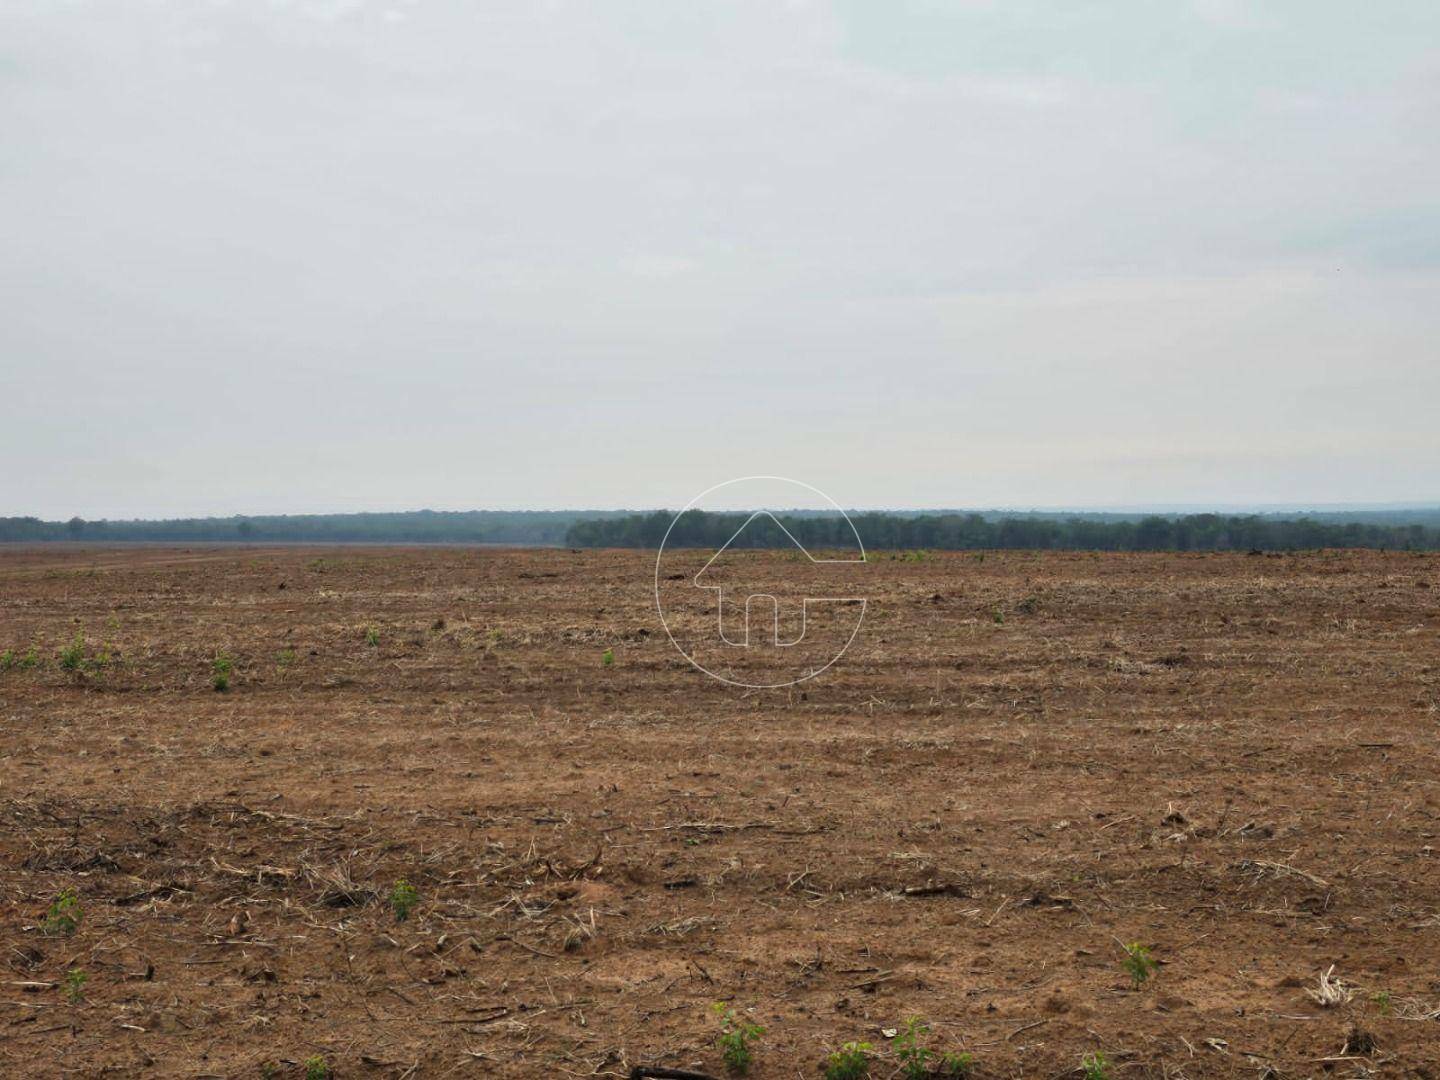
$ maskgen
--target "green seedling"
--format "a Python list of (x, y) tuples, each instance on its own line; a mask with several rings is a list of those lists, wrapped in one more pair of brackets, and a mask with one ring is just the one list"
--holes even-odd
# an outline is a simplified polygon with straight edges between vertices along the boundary
[(18, 664), (19, 662), (13, 650), (6, 649), (3, 653), (0, 653), (0, 670), (8, 670)]
[(1392, 996), (1390, 992), (1381, 990), (1372, 995), (1372, 1000), (1383, 1017), (1391, 1015), (1392, 1009)]
[(613, 665), (615, 658), (613, 649), (607, 648), (602, 655), (602, 665), (607, 667)]
[(419, 891), (405, 879), (401, 878), (396, 881), (389, 897), (389, 901), (397, 921), (406, 921), (414, 907), (419, 903)]
[(380, 639), (379, 631), (375, 626), (367, 627), (365, 638), (367, 645), (373, 647), (378, 646)]
[(279, 653), (276, 662), (277, 671), (284, 672), (294, 665), (297, 659), (296, 651), (292, 648), (286, 648)]
[(751, 1045), (764, 1031), (763, 1027), (745, 1022), (723, 1003), (715, 1003), (712, 1008), (719, 1018), (720, 1030), (716, 1042), (728, 1071), (736, 1075), (746, 1075), (753, 1060), (753, 1051)]
[(974, 1068), (974, 1060), (973, 1055), (966, 1053), (952, 1053), (942, 1054), (938, 1071), (941, 1076), (955, 1078), (959, 1080), (971, 1076)]
[(212, 677), (211, 681), (213, 689), (217, 692), (226, 692), (230, 685), (230, 679), (233, 669), (233, 664), (230, 658), (223, 653), (218, 653), (212, 662)]
[(38, 647), (32, 644), (23, 657), (19, 660), (18, 665), (22, 670), (31, 670), (38, 666), (39, 662)]
[(1005, 620), (1003, 611), (997, 606), (993, 611), (992, 618), (995, 625), (1003, 625)]
[(42, 931), (48, 935), (73, 935), (83, 918), (83, 910), (76, 891), (72, 886), (62, 890), (56, 897), (48, 909), (42, 924)]
[(82, 669), (85, 657), (85, 641), (83, 632), (77, 630), (75, 635), (70, 644), (61, 648), (59, 652), (59, 663), (64, 670), (75, 672)]
[(728, 1071), (742, 1076), (748, 1071), (753, 1059), (753, 1052), (749, 1044), (764, 1032), (759, 1025), (747, 1024), (723, 1003), (716, 1003), (711, 1007), (719, 1019), (720, 1031), (716, 1038), (716, 1043), (720, 1050)]
[(1138, 942), (1122, 945), (1126, 955), (1121, 965), (1131, 977), (1134, 989), (1138, 990), (1152, 975), (1157, 967), (1148, 947)]
[(826, 1061), (824, 1071), (824, 1080), (863, 1080), (869, 1075), (868, 1062), (868, 1055), (873, 1048), (870, 1043), (853, 1041), (845, 1043), (840, 1049), (831, 1052)]
[(332, 1073), (324, 1057), (320, 1055), (315, 1055), (305, 1060), (304, 1064), (305, 1074), (305, 1080), (330, 1080)]
[(930, 1028), (919, 1016), (912, 1016), (906, 1021), (903, 1029), (893, 1042), (896, 1057), (900, 1061), (902, 1074), (910, 1080), (919, 1080), (928, 1074), (928, 1061), (935, 1056), (934, 1052), (922, 1045), (922, 1040), (929, 1034)]
[(903, 1029), (892, 1044), (901, 1066), (901, 1074), (909, 1080), (918, 1080), (935, 1075), (957, 1078), (968, 1076), (973, 1066), (973, 1059), (970, 1054), (953, 1053), (941, 1054), (922, 1045), (924, 1038), (930, 1034), (930, 1028), (919, 1016), (908, 1018)]
[(1109, 1071), (1111, 1063), (1106, 1055), (1100, 1051), (1082, 1057), (1081, 1064), (1084, 1080), (1111, 1080)]
[(72, 1005), (83, 999), (83, 990), (89, 976), (84, 970), (76, 968), (68, 971), (64, 979), (65, 994), (66, 998)]

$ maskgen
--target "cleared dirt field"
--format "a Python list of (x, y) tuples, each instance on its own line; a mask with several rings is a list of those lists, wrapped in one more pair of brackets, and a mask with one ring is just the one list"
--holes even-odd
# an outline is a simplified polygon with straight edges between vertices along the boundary
[[(636, 1064), (724, 1073), (711, 1005), (722, 1000), (763, 1028), (751, 1076), (817, 1078), (826, 1052), (851, 1039), (874, 1044), (873, 1077), (897, 1075), (887, 1031), (923, 1015), (936, 1048), (973, 1054), (976, 1077), (1078, 1076), (1082, 1054), (1105, 1053), (1111, 1077), (1440, 1076), (1440, 801), (1434, 745), (1440, 716), (1440, 557), (1399, 554), (1216, 555), (950, 554), (867, 567), (872, 603), (854, 648), (819, 680), (788, 690), (744, 692), (699, 675), (669, 644), (652, 604), (652, 554), (590, 551), (43, 548), (0, 552), (0, 729), (0, 1002), (0, 1074), (297, 1077), (317, 1054), (340, 1076), (624, 1076)], [(1160, 967), (1137, 991), (1120, 965), (1125, 942), (1148, 945)], [(84, 911), (72, 934), (46, 910), (69, 887)], [(398, 921), (388, 898), (399, 877), (419, 890), (410, 919)], [(1332, 966), (1340, 1000), (1325, 1008), (1307, 993)], [(228, 693), (210, 687), (216, 651), (234, 659)], [(57, 657), (79, 630), (87, 646), (71, 671)], [(88, 976), (68, 1001), (67, 972)]]

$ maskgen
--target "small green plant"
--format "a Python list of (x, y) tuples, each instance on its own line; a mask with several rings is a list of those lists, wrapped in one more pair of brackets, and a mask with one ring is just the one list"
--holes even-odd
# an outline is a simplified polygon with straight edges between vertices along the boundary
[(414, 907), (419, 903), (419, 891), (405, 879), (400, 877), (395, 883), (388, 899), (397, 921), (406, 921)]
[(1004, 612), (997, 606), (992, 613), (993, 622), (997, 625), (1004, 625)]
[(8, 670), (19, 663), (13, 650), (8, 649), (0, 654), (0, 670)]
[(89, 975), (82, 969), (75, 968), (68, 971), (64, 979), (65, 995), (67, 1000), (72, 1004), (78, 1003), (83, 997), (83, 990)]
[(17, 665), (23, 670), (31, 670), (38, 666), (39, 662), (38, 647), (32, 644)]
[(71, 935), (76, 931), (83, 917), (83, 910), (76, 891), (72, 886), (62, 890), (52, 902), (46, 913), (42, 926), (43, 932), (48, 935)]
[(923, 1080), (927, 1077), (936, 1076), (959, 1078), (968, 1077), (973, 1067), (973, 1056), (963, 1053), (940, 1053), (922, 1045), (924, 1038), (929, 1035), (930, 1029), (923, 1019), (917, 1016), (908, 1019), (903, 1028), (892, 1044), (901, 1066), (901, 1074), (909, 1080)]
[(892, 1043), (897, 1057), (900, 1062), (902, 1074), (911, 1080), (919, 1080), (927, 1075), (929, 1061), (935, 1053), (921, 1044), (930, 1029), (923, 1019), (917, 1016), (912, 1016), (906, 1021), (903, 1029)]
[(1126, 956), (1121, 965), (1131, 977), (1134, 989), (1138, 990), (1151, 976), (1157, 968), (1156, 962), (1152, 959), (1149, 948), (1137, 941), (1122, 945)]
[(1391, 1015), (1392, 1009), (1392, 997), (1389, 991), (1381, 990), (1372, 995), (1372, 1000), (1383, 1017)]
[(970, 1076), (974, 1068), (974, 1060), (973, 1055), (966, 1053), (953, 1053), (945, 1053), (940, 1060), (939, 1072), (942, 1076), (954, 1078), (961, 1080)]
[(1097, 1051), (1082, 1058), (1081, 1064), (1084, 1080), (1111, 1080), (1109, 1071), (1111, 1063), (1105, 1054)]
[(283, 673), (296, 663), (297, 657), (296, 651), (292, 648), (286, 648), (280, 652), (277, 656), (276, 664), (277, 670)]
[(373, 626), (369, 626), (366, 630), (365, 638), (367, 645), (373, 647), (378, 646), (380, 639), (379, 630)]
[(332, 1073), (324, 1057), (320, 1055), (315, 1055), (305, 1060), (304, 1064), (305, 1074), (305, 1080), (330, 1080)]
[(602, 655), (602, 665), (607, 667), (613, 665), (615, 658), (613, 649), (607, 648)]
[(735, 1075), (746, 1075), (753, 1060), (753, 1051), (750, 1044), (765, 1032), (763, 1027), (745, 1022), (723, 1003), (715, 1003), (712, 1008), (719, 1018), (720, 1032), (716, 1041), (728, 1070)]
[(81, 670), (83, 666), (85, 657), (85, 639), (82, 631), (77, 630), (70, 644), (62, 647), (59, 652), (59, 663), (64, 670), (74, 672)]
[(229, 689), (231, 676), (233, 669), (233, 664), (230, 658), (223, 653), (217, 653), (212, 662), (212, 677), (211, 682), (213, 689), (217, 692), (225, 692)]
[(824, 1080), (862, 1080), (869, 1075), (868, 1062), (868, 1055), (873, 1048), (869, 1042), (852, 1041), (843, 1044), (841, 1048), (832, 1052), (826, 1059), (824, 1071)]

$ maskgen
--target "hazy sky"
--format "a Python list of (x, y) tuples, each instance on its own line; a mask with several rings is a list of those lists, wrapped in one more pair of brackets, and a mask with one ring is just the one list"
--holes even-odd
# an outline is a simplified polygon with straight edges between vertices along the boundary
[(892, 0), (781, 3), (421, 0), (0, 0), (0, 514), (103, 517), (406, 508), (675, 506), (725, 478), (760, 472), (806, 479), (849, 507), (1440, 500), (1440, 3)]

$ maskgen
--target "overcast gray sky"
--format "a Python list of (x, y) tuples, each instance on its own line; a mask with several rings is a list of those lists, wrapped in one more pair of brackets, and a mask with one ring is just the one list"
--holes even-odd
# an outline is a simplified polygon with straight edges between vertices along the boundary
[(101, 517), (418, 508), (676, 506), (710, 485), (749, 472), (797, 476), (851, 507), (1440, 500), (1440, 4), (1415, 2), (904, 0), (726, 3), (425, 0), (0, 0), (0, 513)]

